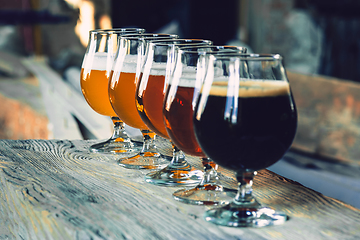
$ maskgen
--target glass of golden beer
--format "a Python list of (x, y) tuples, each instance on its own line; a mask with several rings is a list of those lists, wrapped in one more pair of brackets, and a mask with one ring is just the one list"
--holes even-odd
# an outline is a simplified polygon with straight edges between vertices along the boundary
[[(163, 104), (164, 98), (176, 58), (176, 54), (179, 47), (184, 46), (212, 45), (212, 41), (199, 39), (176, 39), (174, 40), (160, 40), (150, 42), (147, 53), (143, 70), (143, 74), (138, 84), (136, 94), (136, 106), (141, 118), (148, 127), (158, 135), (166, 139), (170, 139), (166, 130), (163, 117)], [(186, 160), (183, 152), (173, 144), (173, 156), (170, 164), (166, 167), (158, 171), (150, 173), (145, 176), (145, 180), (150, 183), (157, 185), (168, 186), (195, 185), (199, 183), (203, 175), (202, 171), (194, 169)]]
[(134, 156), (121, 158), (119, 161), (119, 165), (127, 168), (144, 169), (156, 169), (162, 167), (169, 163), (169, 158), (159, 153), (155, 145), (155, 133), (150, 130), (140, 117), (136, 107), (135, 97), (136, 87), (142, 74), (142, 70), (144, 59), (148, 44), (150, 41), (160, 39), (171, 39), (178, 38), (178, 36), (173, 34), (163, 34), (146, 33), (142, 34), (131, 34), (123, 35), (120, 39), (120, 44), (116, 58), (114, 62), (112, 75), (109, 86), (109, 98), (112, 106), (117, 115), (129, 126), (139, 129), (142, 133), (144, 142), (141, 150)]
[(124, 123), (115, 113), (110, 103), (108, 95), (108, 88), (109, 80), (118, 45), (118, 41), (121, 35), (128, 33), (141, 33), (146, 30), (139, 28), (121, 28), (119, 29), (105, 29), (93, 30), (89, 32), (89, 40), (85, 55), (82, 63), (80, 81), (83, 95), (90, 107), (99, 114), (111, 117), (114, 127), (112, 136), (106, 141), (92, 145), (89, 149), (94, 152), (111, 153), (130, 153), (136, 151), (136, 146), (125, 132)]
[(282, 212), (278, 212), (269, 207), (262, 206), (252, 195), (253, 178), (257, 171), (268, 167), (280, 160), (292, 144), (297, 128), (297, 113), (294, 100), (291, 93), (290, 87), (282, 61), (282, 57), (277, 54), (243, 54), (241, 55), (208, 55), (208, 65), (205, 78), (195, 108), (193, 119), (194, 130), (198, 142), (203, 152), (216, 163), (225, 168), (235, 171), (238, 184), (238, 192), (233, 201), (227, 205), (207, 211), (204, 216), (206, 221), (221, 225), (235, 227), (259, 227), (282, 224), (287, 220), (287, 216)]
[(229, 46), (216, 46), (212, 45), (208, 46), (184, 47), (179, 50), (174, 70), (165, 96), (163, 108), (163, 115), (167, 132), (172, 142), (181, 150), (185, 153), (200, 158), (204, 167), (204, 175), (201, 181), (196, 187), (181, 189), (173, 193), (173, 197), (177, 200), (188, 204), (207, 205), (215, 205), (229, 203), (235, 195), (234, 190), (227, 189), (221, 185), (217, 172), (218, 165), (205, 155), (197, 142), (193, 128), (193, 121), (192, 121), (195, 103), (199, 93), (199, 89), (204, 79), (206, 73), (205, 56), (208, 54), (246, 53), (247, 49), (243, 47)]

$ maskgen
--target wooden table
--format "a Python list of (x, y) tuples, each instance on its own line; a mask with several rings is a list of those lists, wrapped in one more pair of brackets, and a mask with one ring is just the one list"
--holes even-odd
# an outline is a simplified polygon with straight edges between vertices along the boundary
[[(203, 220), (203, 213), (209, 206), (197, 206), (184, 204), (173, 199), (171, 194), (178, 188), (153, 186), (144, 182), (143, 177), (150, 170), (135, 170), (123, 168), (117, 165), (117, 156), (91, 153), (86, 149), (95, 141), (72, 140), (0, 140), (0, 239), (246, 239), (360, 239), (360, 210), (328, 197), (322, 195), (297, 183), (284, 178), (267, 170), (260, 171), (254, 181), (254, 195), (263, 203), (285, 212), (291, 217), (284, 225), (254, 229), (222, 227), (214, 225)], [(224, 186), (237, 188), (232, 172), (219, 168)], [(169, 143), (159, 138), (156, 143), (164, 154), (171, 155)], [(201, 163), (197, 158), (188, 157), (188, 161), (196, 168), (201, 169)]]

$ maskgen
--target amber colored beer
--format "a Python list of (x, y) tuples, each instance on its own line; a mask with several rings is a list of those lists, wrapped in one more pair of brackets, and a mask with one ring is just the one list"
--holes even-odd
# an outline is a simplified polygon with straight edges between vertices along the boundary
[(163, 118), (163, 102), (165, 94), (165, 75), (149, 75), (147, 82), (146, 89), (142, 93), (136, 96), (140, 116), (149, 128), (151, 130), (155, 132), (156, 134), (165, 138), (169, 138), (168, 134), (166, 130)]
[(117, 116), (112, 107), (109, 100), (108, 89), (109, 77), (105, 70), (96, 70), (92, 69), (85, 74), (84, 68), (82, 68), (81, 73), (80, 80), (82, 92), (87, 102), (93, 110), (100, 114), (112, 117)]
[(123, 122), (132, 127), (143, 130), (148, 130), (148, 128), (145, 124), (140, 117), (135, 104), (135, 96), (136, 86), (137, 80), (134, 72), (121, 72), (118, 79), (112, 79), (109, 88), (109, 93), (110, 101), (116, 113)]
[(164, 115), (165, 125), (168, 133), (173, 143), (181, 150), (186, 153), (194, 156), (205, 157), (205, 155), (202, 151), (196, 139), (193, 127), (193, 113), (194, 111), (192, 103), (194, 91), (194, 87), (178, 86), (176, 91), (171, 102), (168, 107), (164, 108)]

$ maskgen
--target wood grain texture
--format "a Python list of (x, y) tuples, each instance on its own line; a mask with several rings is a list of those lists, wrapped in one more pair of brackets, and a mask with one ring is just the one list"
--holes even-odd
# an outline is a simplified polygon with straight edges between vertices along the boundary
[[(177, 188), (155, 186), (145, 183), (143, 179), (148, 170), (125, 169), (117, 165), (118, 156), (91, 153), (86, 149), (95, 141), (71, 140), (0, 140), (0, 239), (176, 239), (357, 239), (360, 235), (360, 210), (306, 188), (297, 183), (286, 179), (267, 170), (260, 171), (255, 179), (254, 188), (255, 195), (261, 202), (286, 212), (291, 219), (283, 225), (258, 229), (221, 227), (205, 222), (202, 215), (210, 207), (189, 205), (174, 201), (171, 195)], [(237, 188), (232, 172), (220, 168), (221, 178), (226, 187)], [(157, 144), (161, 151), (167, 155), (171, 154), (170, 143), (158, 137)], [(188, 161), (196, 168), (202, 169), (199, 159), (188, 156)]]

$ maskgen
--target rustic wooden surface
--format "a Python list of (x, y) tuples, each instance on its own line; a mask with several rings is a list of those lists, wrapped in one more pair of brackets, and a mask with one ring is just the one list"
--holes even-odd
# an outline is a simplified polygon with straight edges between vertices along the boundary
[[(86, 149), (95, 141), (73, 140), (0, 140), (0, 239), (246, 239), (358, 239), (360, 235), (360, 210), (328, 197), (322, 195), (295, 182), (286, 179), (267, 170), (261, 170), (254, 180), (254, 194), (261, 202), (272, 206), (287, 213), (291, 218), (284, 225), (267, 227), (259, 229), (221, 227), (203, 221), (203, 212), (210, 207), (189, 205), (174, 201), (171, 194), (178, 188), (153, 186), (144, 182), (143, 177), (149, 170), (124, 169), (116, 164), (117, 156), (91, 153)], [(237, 188), (232, 172), (220, 168), (221, 178), (226, 187)], [(159, 137), (157, 144), (164, 154), (171, 155), (170, 144)], [(201, 168), (199, 159), (188, 156), (188, 160), (195, 168)]]
[(298, 129), (293, 146), (293, 148), (318, 156), (326, 158), (346, 164), (360, 165), (360, 87), (359, 83), (324, 76), (299, 74), (288, 71), (287, 72), (298, 111)]

